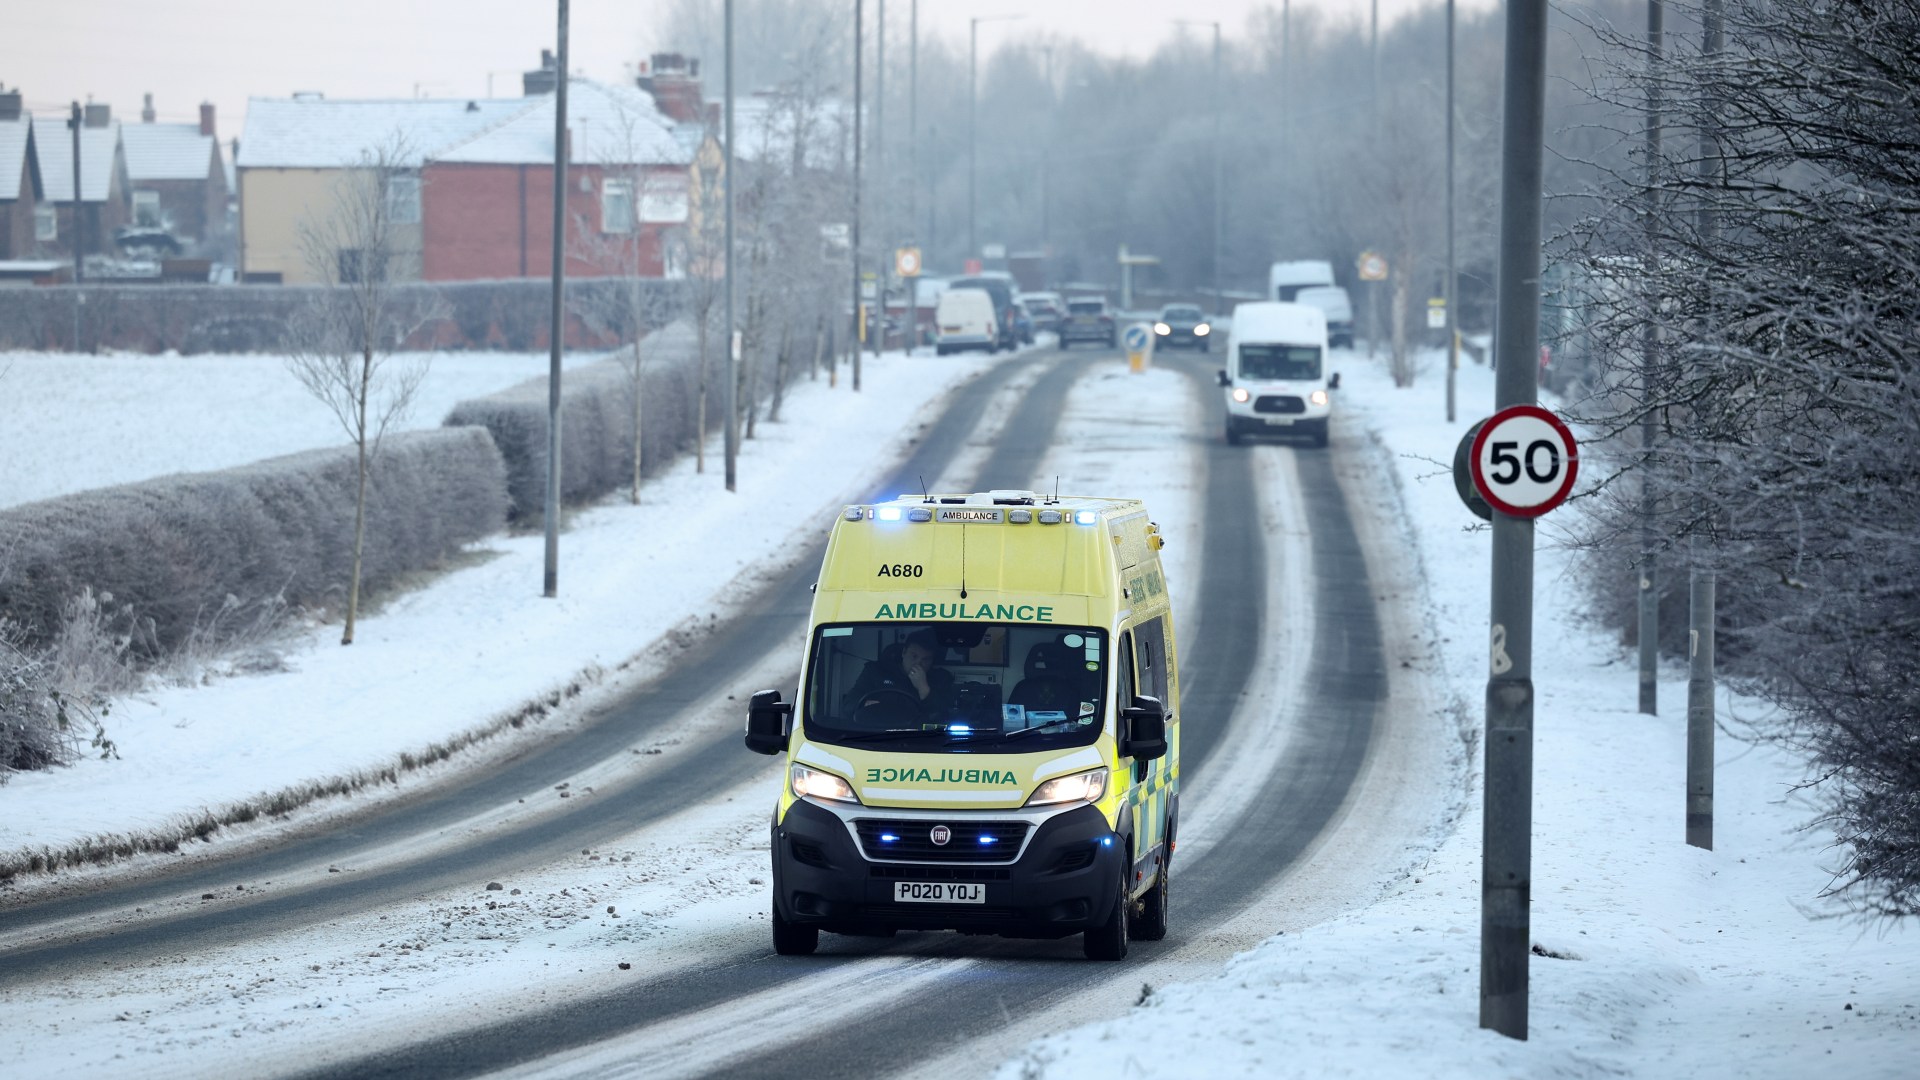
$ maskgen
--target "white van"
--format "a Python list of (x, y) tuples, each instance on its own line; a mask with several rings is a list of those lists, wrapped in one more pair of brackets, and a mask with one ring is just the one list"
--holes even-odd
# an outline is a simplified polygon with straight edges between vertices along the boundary
[(1261, 302), (1236, 305), (1228, 337), (1227, 368), (1218, 374), (1226, 399), (1225, 437), (1229, 445), (1237, 445), (1248, 435), (1304, 435), (1321, 448), (1328, 444), (1331, 392), (1339, 383), (1338, 375), (1328, 373), (1328, 334), (1326, 317), (1319, 308), (1299, 303)]
[(935, 341), (937, 353), (943, 355), (965, 349), (980, 349), (992, 352), (999, 348), (999, 336), (996, 331), (996, 315), (993, 301), (987, 290), (976, 288), (950, 288), (939, 296), (935, 310)]
[(1307, 288), (1336, 285), (1331, 262), (1324, 260), (1293, 260), (1273, 263), (1270, 268), (1270, 286), (1267, 299), (1278, 302), (1291, 302), (1297, 300), (1300, 291)]
[(1344, 288), (1337, 286), (1314, 286), (1300, 289), (1294, 299), (1298, 302), (1319, 308), (1327, 318), (1329, 339), (1332, 347), (1353, 348), (1353, 312), (1350, 296)]

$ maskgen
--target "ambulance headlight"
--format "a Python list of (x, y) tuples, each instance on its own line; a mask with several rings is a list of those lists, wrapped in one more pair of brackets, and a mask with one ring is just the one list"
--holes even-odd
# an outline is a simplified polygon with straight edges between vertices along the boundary
[(1154, 327), (1155, 333), (1158, 335), (1165, 336), (1171, 334), (1171, 329), (1169, 325), (1163, 322), (1157, 322)]
[(858, 799), (847, 781), (838, 776), (795, 763), (790, 767), (791, 785), (796, 796), (817, 798), (858, 803)]
[(1210, 332), (1210, 325), (1205, 323), (1199, 323), (1194, 329), (1194, 335), (1202, 337), (1207, 336)]
[(1105, 794), (1108, 778), (1108, 768), (1102, 767), (1083, 772), (1055, 778), (1040, 784), (1027, 801), (1028, 806), (1057, 804), (1071, 802), (1098, 802)]
[(1328, 404), (1329, 400), (1328, 393), (1322, 389), (1316, 389), (1310, 395), (1310, 400), (1313, 405), (1318, 406), (1324, 406)]
[(895, 506), (885, 506), (875, 509), (875, 516), (877, 520), (886, 521), (899, 521), (902, 516), (901, 508)]
[(1242, 387), (1233, 388), (1232, 395), (1233, 400), (1238, 403), (1245, 403), (1250, 400), (1250, 393), (1246, 388)]

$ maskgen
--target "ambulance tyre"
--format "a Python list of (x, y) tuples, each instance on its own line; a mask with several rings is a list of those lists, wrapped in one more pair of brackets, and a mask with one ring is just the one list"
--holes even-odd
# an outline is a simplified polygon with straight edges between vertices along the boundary
[(813, 954), (817, 949), (820, 931), (817, 927), (792, 923), (786, 920), (775, 904), (771, 913), (772, 935), (776, 953), (785, 956), (803, 956)]
[(1240, 445), (1242, 438), (1240, 431), (1233, 417), (1229, 415), (1225, 422), (1225, 441), (1230, 446), (1236, 446)]
[(1119, 886), (1111, 914), (1103, 923), (1083, 933), (1083, 953), (1087, 959), (1101, 961), (1119, 961), (1128, 953), (1128, 925), (1130, 921), (1128, 913), (1132, 905), (1128, 893), (1130, 868), (1126, 862), (1122, 864)]
[(1129, 937), (1134, 940), (1155, 941), (1164, 939), (1168, 928), (1169, 868), (1163, 860), (1152, 887), (1142, 899), (1138, 912), (1129, 918)]

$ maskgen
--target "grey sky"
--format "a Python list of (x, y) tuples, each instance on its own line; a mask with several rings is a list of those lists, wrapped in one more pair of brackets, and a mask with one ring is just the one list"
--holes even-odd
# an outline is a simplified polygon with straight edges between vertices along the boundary
[[(143, 94), (151, 91), (161, 120), (195, 121), (201, 100), (215, 102), (222, 138), (239, 133), (247, 98), (318, 89), (333, 98), (386, 97), (517, 95), (521, 71), (537, 63), (539, 50), (554, 40), (555, 5), (549, 0), (64, 0), (57, 3), (11, 4), (0, 46), (0, 82), (21, 90), (35, 112), (59, 111), (75, 99), (107, 102), (122, 119), (138, 119)], [(1111, 55), (1143, 55), (1180, 30), (1171, 19), (1221, 21), (1229, 38), (1239, 33), (1259, 0), (921, 0), (921, 32), (964, 42), (970, 16), (1027, 12), (1021, 22), (981, 29), (983, 51), (1032, 35), (1076, 37)], [(658, 40), (654, 4), (625, 0), (572, 0), (570, 45), (574, 69), (599, 80), (620, 80), (633, 60), (674, 43)], [(1297, 9), (1317, 8), (1364, 21), (1370, 0), (1294, 0)], [(910, 0), (894, 0), (888, 5), (889, 39), (904, 39)], [(1421, 0), (1379, 0), (1382, 21), (1420, 6)], [(877, 0), (865, 0), (870, 19)]]

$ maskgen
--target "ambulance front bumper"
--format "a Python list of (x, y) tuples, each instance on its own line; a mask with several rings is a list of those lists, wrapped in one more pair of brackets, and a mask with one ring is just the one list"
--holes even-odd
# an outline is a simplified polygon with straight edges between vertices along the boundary
[[(801, 800), (771, 829), (774, 902), (787, 920), (846, 934), (882, 934), (897, 930), (952, 930), (1017, 937), (1060, 937), (1082, 932), (1102, 922), (1111, 912), (1126, 857), (1126, 840), (1114, 834), (1103, 815), (1091, 805), (1047, 811), (933, 811), (849, 807), (839, 812)], [(1009, 835), (1024, 823), (1016, 853), (995, 852), (993, 859), (976, 859), (977, 849), (935, 850), (918, 841), (936, 827), (946, 827), (961, 844), (977, 844), (981, 830)], [(892, 835), (920, 848), (913, 859), (872, 858), (866, 848)], [(903, 898), (913, 894), (932, 897), (923, 901)]]

